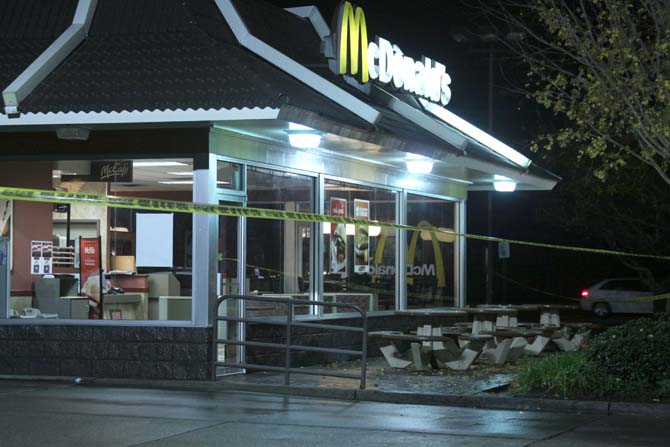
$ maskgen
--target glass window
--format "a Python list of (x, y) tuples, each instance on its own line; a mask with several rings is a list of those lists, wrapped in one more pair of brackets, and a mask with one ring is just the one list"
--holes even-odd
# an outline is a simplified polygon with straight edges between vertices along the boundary
[[(352, 303), (367, 311), (395, 309), (396, 293), (395, 281), (396, 275), (396, 234), (394, 229), (387, 229), (372, 225), (368, 226), (360, 226), (337, 224), (324, 224), (324, 301)], [(395, 223), (397, 192), (331, 180), (325, 180), (325, 214)], [(351, 309), (344, 308), (324, 309), (324, 312), (351, 312)]]
[[(80, 204), (58, 205), (22, 202), (13, 207), (12, 224), (24, 230), (9, 235), (16, 260), (11, 275), (9, 307), (16, 318), (37, 314), (56, 319), (182, 320), (191, 321), (192, 214), (156, 212)], [(82, 160), (0, 163), (0, 172), (9, 184), (21, 187), (29, 187), (103, 196), (136, 197), (170, 200), (192, 201), (193, 181), (193, 159), (143, 159), (139, 160)]]
[[(418, 308), (448, 306), (455, 306), (455, 262), (454, 237), (447, 234), (440, 234), (424, 232), (409, 232), (407, 236), (408, 241), (407, 260), (407, 300), (409, 308)], [(433, 227), (451, 230), (455, 229), (455, 218), (456, 202), (426, 197), (414, 194), (408, 194), (407, 202), (407, 225), (418, 227)]]
[[(248, 218), (246, 227), (247, 235), (247, 257), (246, 275), (248, 283), (248, 290), (254, 293), (288, 295), (308, 299), (310, 282), (311, 234), (312, 224), (304, 222)], [(250, 166), (247, 171), (247, 207), (314, 213), (314, 178), (307, 176)], [(308, 306), (302, 308), (296, 307), (296, 314), (308, 314)]]
[(231, 189), (238, 190), (242, 189), (242, 175), (241, 177), (242, 170), (241, 165), (234, 163), (219, 160), (217, 163), (217, 188), (224, 189)]

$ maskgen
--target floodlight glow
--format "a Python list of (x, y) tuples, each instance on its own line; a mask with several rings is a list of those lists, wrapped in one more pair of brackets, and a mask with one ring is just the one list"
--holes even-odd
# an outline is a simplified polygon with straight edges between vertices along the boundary
[(444, 108), (436, 104), (420, 99), (421, 103), (426, 110), (470, 137), (507, 159), (519, 166), (527, 169), (531, 165), (531, 160), (502, 142), (466, 121)]
[(419, 189), (423, 184), (421, 181), (415, 178), (406, 178), (399, 181), (399, 185), (404, 188), (409, 189)]
[(317, 131), (306, 126), (291, 122), (289, 122), (289, 129), (287, 132), (289, 136), (289, 142), (293, 147), (306, 149), (319, 147), (321, 142), (321, 134)]
[(433, 162), (425, 160), (426, 161), (416, 160), (411, 161), (406, 162), (408, 172), (414, 174), (431, 174), (433, 167)]
[(493, 184), (496, 191), (501, 192), (511, 192), (515, 191), (516, 187), (516, 182), (510, 181), (494, 181)]
[(298, 148), (319, 148), (321, 141), (321, 136), (317, 134), (309, 133), (297, 133), (293, 134), (289, 134), (289, 141), (292, 146)]
[(430, 174), (432, 171), (434, 162), (430, 159), (426, 157), (420, 155), (409, 153), (407, 156), (406, 164), (408, 172), (412, 174)]

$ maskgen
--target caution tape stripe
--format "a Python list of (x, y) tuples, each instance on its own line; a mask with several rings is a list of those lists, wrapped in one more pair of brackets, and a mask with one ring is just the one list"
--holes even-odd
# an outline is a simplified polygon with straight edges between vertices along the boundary
[(587, 248), (501, 238), (457, 232), (434, 228), (423, 228), (392, 223), (310, 213), (223, 205), (194, 203), (190, 202), (157, 199), (104, 196), (56, 191), (7, 187), (0, 187), (0, 198), (11, 200), (38, 202), (94, 205), (121, 208), (201, 214), (211, 214), (225, 216), (299, 221), (317, 223), (329, 223), (354, 224), (412, 231), (427, 231), (433, 233), (442, 233), (465, 238), (490, 242), (507, 242), (511, 244), (543, 248), (609, 255), (643, 258), (670, 261), (670, 256), (654, 255), (602, 249)]

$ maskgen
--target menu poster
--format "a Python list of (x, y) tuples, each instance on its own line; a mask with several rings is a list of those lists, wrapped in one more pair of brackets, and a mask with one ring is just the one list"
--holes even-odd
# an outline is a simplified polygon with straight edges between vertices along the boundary
[(31, 241), (31, 274), (37, 275), (48, 274), (53, 274), (53, 241)]
[(13, 206), (13, 202), (10, 200), (0, 199), (0, 236), (9, 236), (11, 227), (11, 219)]
[[(354, 249), (354, 272), (359, 274), (370, 273), (369, 260), (369, 246), (368, 225), (356, 224), (355, 226)], [(354, 199), (354, 218), (364, 220), (369, 220), (370, 212), (370, 202), (365, 200)]]
[(103, 312), (102, 307), (102, 275), (101, 248), (100, 237), (96, 238), (80, 238), (80, 274), (81, 294), (88, 297), (89, 305), (89, 311), (88, 315), (89, 319), (102, 319)]
[[(338, 273), (343, 277), (347, 277), (347, 245), (346, 224), (342, 223), (331, 223), (330, 240), (330, 262), (329, 264), (331, 273)], [(330, 213), (332, 216), (343, 217), (347, 217), (347, 200), (338, 198), (330, 198)]]

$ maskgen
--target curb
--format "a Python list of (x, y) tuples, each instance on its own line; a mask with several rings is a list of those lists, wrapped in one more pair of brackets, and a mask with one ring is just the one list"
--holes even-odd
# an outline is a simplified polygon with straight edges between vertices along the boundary
[(641, 415), (670, 417), (670, 404), (629, 402), (590, 401), (501, 396), (471, 395), (435, 395), (429, 394), (334, 388), (332, 389), (291, 385), (287, 386), (226, 382), (125, 379), (82, 378), (77, 382), (75, 377), (49, 376), (20, 376), (0, 375), (0, 380), (69, 384), (73, 386), (100, 386), (124, 388), (139, 388), (194, 392), (211, 392), (234, 391), (292, 396), (313, 398), (414, 405), (448, 406), (500, 410), (582, 413), (609, 415)]

